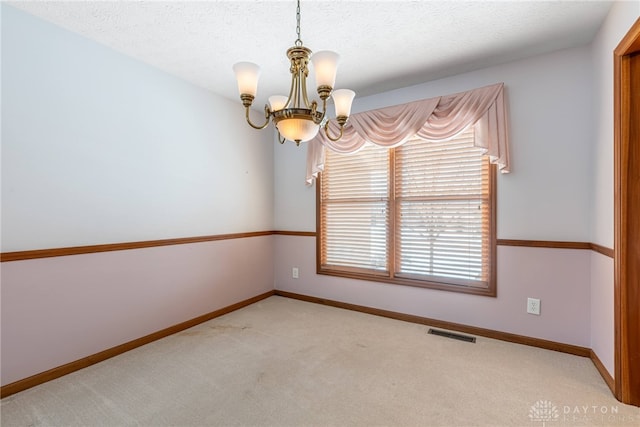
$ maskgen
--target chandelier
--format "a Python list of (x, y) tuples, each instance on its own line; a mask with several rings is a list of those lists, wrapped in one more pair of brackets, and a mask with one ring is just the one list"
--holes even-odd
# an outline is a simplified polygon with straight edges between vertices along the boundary
[[(256, 94), (260, 69), (258, 65), (248, 62), (237, 62), (233, 67), (237, 81), (240, 97), (245, 108), (245, 114), (248, 124), (255, 129), (264, 129), (272, 120), (277, 130), (279, 143), (283, 143), (287, 140), (293, 141), (299, 146), (301, 142), (313, 139), (322, 125), (327, 137), (333, 141), (339, 140), (342, 136), (344, 126), (348, 120), (355, 92), (348, 89), (334, 90), (335, 79), (339, 55), (331, 51), (319, 51), (312, 55), (312, 51), (303, 45), (300, 35), (300, 1), (298, 0), (296, 13), (297, 25), (296, 29), (297, 37), (293, 46), (286, 51), (290, 61), (291, 85), (288, 97), (280, 95), (270, 96), (264, 109), (266, 121), (261, 125), (255, 125), (250, 118), (250, 109)], [(308, 62), (311, 61), (315, 72), (317, 92), (322, 102), (322, 109), (318, 111), (318, 101), (309, 102), (306, 81), (309, 73)], [(327, 100), (332, 97), (339, 130), (338, 135), (331, 135), (327, 113)]]

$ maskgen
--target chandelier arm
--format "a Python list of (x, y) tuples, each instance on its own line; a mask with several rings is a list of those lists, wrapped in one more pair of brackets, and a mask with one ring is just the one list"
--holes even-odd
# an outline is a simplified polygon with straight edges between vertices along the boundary
[(278, 130), (278, 141), (280, 144), (284, 144), (286, 141), (287, 140), (283, 137), (282, 136)]
[(299, 79), (301, 79), (300, 85), (302, 89), (302, 97), (303, 97), (302, 101), (306, 107), (307, 108), (311, 108), (311, 104), (308, 97), (307, 90), (307, 79), (308, 75), (307, 64), (304, 64), (302, 69), (300, 70)]
[(246, 120), (249, 125), (255, 129), (259, 130), (263, 129), (269, 124), (271, 112), (268, 106), (269, 105), (265, 105), (265, 116), (266, 120), (264, 124), (260, 126), (253, 124), (250, 119), (250, 107), (248, 106), (245, 107), (245, 114)]
[(322, 121), (324, 120), (324, 112), (318, 112), (317, 109), (317, 102), (314, 100), (311, 104), (311, 118), (313, 122), (317, 125), (321, 125)]
[(327, 110), (327, 102), (325, 97), (322, 101), (323, 104), (321, 113), (322, 115), (319, 122), (317, 123), (319, 124), (325, 119)]
[(338, 136), (336, 137), (332, 137), (329, 132), (329, 120), (327, 120), (324, 127), (325, 135), (326, 133), (327, 138), (334, 142), (340, 140), (343, 135), (343, 129), (344, 127), (341, 123), (340, 127), (340, 131)]
[(283, 109), (289, 108), (293, 107), (293, 96), (295, 88), (295, 80), (293, 77), (291, 80), (290, 90), (288, 95), (287, 100), (283, 107)]
[(290, 99), (291, 104), (287, 106), (290, 108), (301, 108), (300, 101), (300, 81), (298, 73), (294, 73), (292, 77), (292, 83)]

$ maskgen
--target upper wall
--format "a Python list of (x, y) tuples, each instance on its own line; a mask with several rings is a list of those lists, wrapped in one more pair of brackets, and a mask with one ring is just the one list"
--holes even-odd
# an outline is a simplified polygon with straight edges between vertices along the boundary
[[(512, 173), (498, 176), (498, 238), (507, 239), (557, 240), (562, 241), (589, 241), (589, 210), (590, 204), (589, 183), (590, 149), (592, 142), (592, 84), (590, 47), (583, 46), (534, 57), (368, 97), (356, 98), (352, 111), (357, 112), (463, 91), (499, 82), (505, 83), (510, 129)], [(275, 147), (275, 167), (278, 173), (275, 177), (275, 223), (277, 229), (315, 231), (315, 189), (304, 186), (305, 148)]]
[(2, 5), (2, 252), (267, 230), (273, 227), (273, 193), (272, 134), (254, 131), (245, 124), (241, 102), (234, 103), (92, 41), (6, 5)]
[(594, 146), (592, 164), (592, 180), (591, 185), (593, 193), (590, 210), (592, 214), (591, 223), (591, 241), (612, 248), (614, 244), (614, 175), (613, 156), (614, 152), (613, 143), (613, 51), (634, 23), (640, 16), (640, 1), (615, 2), (592, 44), (592, 64), (594, 71), (594, 81), (593, 86), (595, 113)]

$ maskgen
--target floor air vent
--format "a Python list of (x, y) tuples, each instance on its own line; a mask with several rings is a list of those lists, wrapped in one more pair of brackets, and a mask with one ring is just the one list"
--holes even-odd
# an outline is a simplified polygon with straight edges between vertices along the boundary
[(475, 337), (458, 334), (439, 330), (431, 329), (431, 327), (428, 331), (428, 334), (432, 334), (435, 335), (454, 339), (462, 341), (474, 343), (476, 342), (476, 338)]

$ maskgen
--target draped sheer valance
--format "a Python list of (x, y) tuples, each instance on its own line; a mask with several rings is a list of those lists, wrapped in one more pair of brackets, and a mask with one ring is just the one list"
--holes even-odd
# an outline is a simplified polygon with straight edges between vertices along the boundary
[[(502, 173), (509, 173), (508, 133), (504, 99), (504, 83), (492, 85), (456, 94), (432, 98), (384, 108), (353, 114), (345, 127), (343, 137), (336, 142), (329, 140), (322, 131), (308, 143), (306, 183), (311, 184), (324, 167), (324, 152), (327, 148), (340, 153), (352, 153), (357, 151), (368, 141), (380, 146), (389, 148), (399, 146), (414, 136), (433, 141), (446, 140), (458, 134), (470, 126), (474, 126), (476, 146), (482, 148), (489, 157), (491, 162), (497, 164)], [(339, 130), (331, 123), (332, 134), (336, 134)]]

